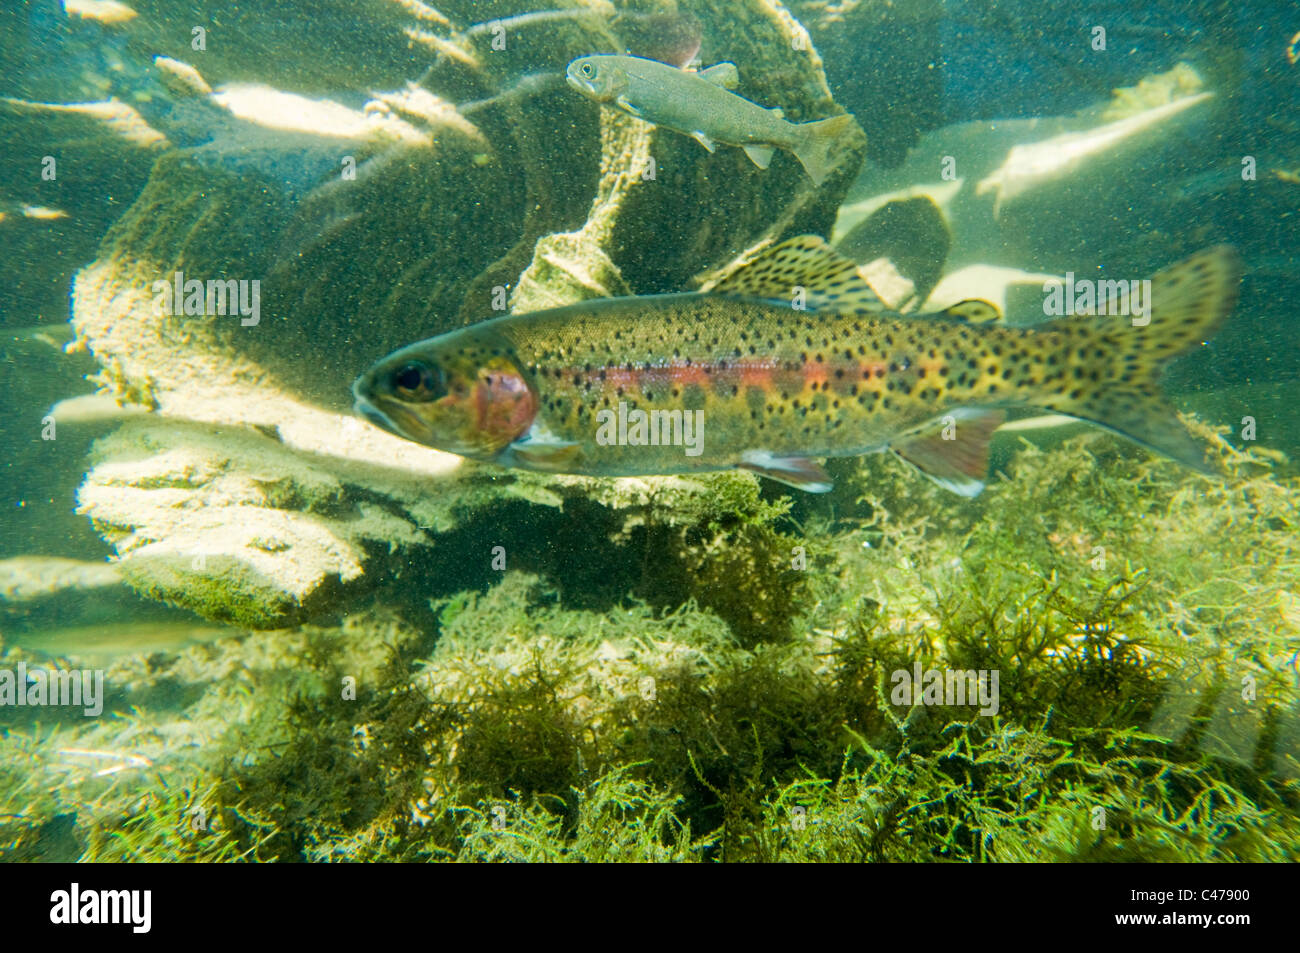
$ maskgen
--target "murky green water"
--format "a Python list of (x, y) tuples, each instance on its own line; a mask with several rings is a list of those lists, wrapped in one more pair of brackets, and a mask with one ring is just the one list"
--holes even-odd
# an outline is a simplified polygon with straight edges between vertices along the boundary
[(7, 860), (1284, 861), (1300, 846), (1300, 488), (1294, 220), (1300, 198), (1299, 43), (1273, 4), (1101, 5), (651, 0), (546, 4), (334, 0), (324, 5), (32, 0), (0, 11), (0, 504), (0, 856)]

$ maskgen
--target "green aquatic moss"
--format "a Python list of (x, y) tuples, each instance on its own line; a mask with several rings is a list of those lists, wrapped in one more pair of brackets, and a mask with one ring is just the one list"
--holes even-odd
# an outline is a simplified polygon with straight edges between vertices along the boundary
[(124, 580), (143, 596), (172, 605), (192, 609), (205, 618), (255, 629), (281, 625), (302, 615), (302, 608), (286, 595), (269, 601), (266, 593), (278, 591), (267, 581), (263, 582), (257, 572), (229, 557), (217, 555), (209, 558), (210, 570), (203, 573), (189, 572), (184, 577), (184, 604), (176, 596), (178, 585), (154, 565), (150, 574), (136, 573), (130, 563), (125, 563)]
[(85, 851), (79, 859), (86, 862), (140, 862), (166, 857), (178, 862), (227, 862), (270, 858), (261, 848), (275, 834), (271, 822), (253, 817), (242, 807), (218, 807), (215, 802), (216, 784), (203, 791), (158, 778), (154, 789), (147, 792), (133, 806), (129, 815), (91, 828)]
[(795, 533), (798, 526), (786, 518), (790, 503), (763, 499), (757, 482), (749, 476), (720, 475), (708, 479), (709, 493), (691, 498), (686, 507), (674, 507), (672, 529), (663, 529), (663, 514), (650, 510), (646, 545), (664, 550), (660, 578), (678, 581), (690, 597), (725, 620), (738, 640), (745, 646), (791, 638), (796, 617), (809, 601), (808, 577), (814, 570), (822, 546)]
[[(486, 586), (433, 595), (419, 625), (372, 612), (335, 627), (268, 633), (200, 648), (118, 678), (129, 700), (155, 698), (161, 684), (184, 686), (181, 716), (213, 732), (189, 753), (185, 785), (140, 771), (129, 797), (96, 789), (90, 776), (53, 785), (17, 820), (0, 818), (9, 851), (29, 850), (39, 831), (68, 827), (65, 843), (89, 858), (339, 860), (1214, 860), (1287, 860), (1300, 851), (1300, 720), (1293, 663), (1300, 641), (1300, 483), (1265, 453), (1221, 450), (1228, 478), (1208, 481), (1090, 434), (1045, 451), (1024, 447), (981, 499), (949, 508), (895, 464), (873, 460), (827, 500), (791, 504), (742, 477), (720, 478), (709, 493), (648, 503), (641, 520), (587, 540), (596, 564), (640, 559), (641, 597), (578, 599), (552, 564), (495, 574)], [(54, 747), (113, 747), (172, 731), (174, 714), (139, 706), (81, 739), (75, 724), (46, 739), (19, 725), (2, 744), (30, 759), (26, 772), (0, 775), (0, 813), (25, 799), (22, 777), (48, 777)], [(999, 671), (998, 711), (896, 703), (892, 673), (921, 668)], [(786, 629), (776, 634), (710, 590), (768, 591), (800, 572), (772, 614)], [(222, 832), (197, 842), (176, 823), (198, 793)], [(808, 546), (807, 569), (790, 569), (788, 545)], [(527, 549), (527, 527), (509, 526), (514, 556)], [(357, 678), (353, 699), (339, 692), (348, 673)]]

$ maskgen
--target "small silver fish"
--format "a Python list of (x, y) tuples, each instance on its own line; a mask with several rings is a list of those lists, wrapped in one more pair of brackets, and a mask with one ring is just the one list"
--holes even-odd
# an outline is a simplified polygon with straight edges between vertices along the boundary
[(837, 143), (854, 126), (853, 116), (846, 114), (814, 122), (795, 124), (784, 119), (781, 109), (766, 109), (727, 90), (738, 81), (735, 64), (721, 63), (695, 74), (653, 60), (623, 55), (597, 55), (578, 58), (569, 64), (566, 76), (569, 84), (589, 99), (616, 107), (633, 116), (693, 137), (712, 153), (719, 143), (742, 148), (758, 167), (766, 170), (777, 147), (795, 154), (814, 183), (820, 186), (834, 166), (831, 155)]

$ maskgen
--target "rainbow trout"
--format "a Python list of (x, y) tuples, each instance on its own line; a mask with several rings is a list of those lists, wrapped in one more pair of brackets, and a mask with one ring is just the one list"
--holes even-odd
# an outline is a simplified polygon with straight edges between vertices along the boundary
[(985, 302), (964, 302), (934, 316), (889, 314), (849, 261), (815, 236), (800, 236), (777, 245), (698, 293), (593, 300), (546, 311), (500, 317), (406, 347), (381, 360), (353, 385), (358, 411), (372, 422), (406, 439), (481, 461), (541, 471), (606, 476), (674, 474), (742, 468), (807, 491), (826, 492), (832, 481), (813, 459), (890, 450), (948, 489), (971, 497), (984, 486), (989, 438), (1011, 408), (1040, 408), (1097, 424), (1203, 472), (1215, 472), (1204, 449), (1182, 425), (1156, 385), (1165, 364), (1212, 336), (1235, 304), (1239, 273), (1237, 255), (1228, 246), (1204, 250), (1153, 277), (1142, 321), (1105, 313), (1056, 319), (1029, 329), (981, 322), (993, 308)]
[(616, 107), (636, 117), (693, 137), (712, 153), (718, 143), (741, 147), (759, 168), (767, 169), (776, 147), (793, 153), (816, 185), (822, 184), (832, 167), (831, 153), (838, 140), (850, 130), (855, 120), (848, 114), (796, 125), (784, 119), (781, 109), (766, 109), (727, 90), (738, 81), (735, 64), (721, 63), (695, 74), (650, 59), (616, 55), (597, 55), (577, 58), (568, 67), (566, 77), (569, 84), (589, 99)]

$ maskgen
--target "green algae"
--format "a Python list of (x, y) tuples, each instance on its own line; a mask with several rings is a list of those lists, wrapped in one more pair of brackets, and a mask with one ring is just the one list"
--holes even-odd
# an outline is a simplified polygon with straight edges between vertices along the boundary
[[(5, 748), (26, 758), (24, 771), (0, 773), (0, 845), (11, 856), (40, 856), (38, 832), (57, 822), (86, 859), (873, 861), (1290, 860), (1300, 849), (1300, 722), (1293, 657), (1300, 646), (1300, 485), (1271, 454), (1220, 449), (1229, 478), (1208, 481), (1091, 433), (1046, 451), (1025, 446), (979, 501), (952, 505), (894, 462), (857, 461), (827, 501), (767, 498), (748, 477), (719, 477), (708, 494), (648, 501), (638, 522), (587, 540), (593, 565), (641, 560), (625, 595), (579, 599), (565, 581), (565, 558), (491, 575), (479, 588), (411, 598), (407, 608), (354, 614), (344, 623), (230, 640), (111, 670), (122, 712), (88, 729), (62, 723), (52, 739), (35, 726), (11, 722)], [(207, 737), (178, 764), (136, 771), (130, 791), (65, 771), (41, 798), (30, 799), (31, 778), (50, 776), (52, 746), (130, 751), (134, 739), (174, 732), (179, 721)], [(1000, 671), (999, 710), (894, 703), (891, 673), (921, 667)], [(714, 593), (784, 593), (750, 613)], [(183, 688), (180, 715), (154, 705), (164, 687)], [(214, 823), (203, 832), (184, 821), (198, 804)], [(531, 527), (501, 526), (521, 553)], [(806, 569), (792, 568), (792, 546), (807, 546)], [(542, 552), (551, 526), (531, 526)]]

